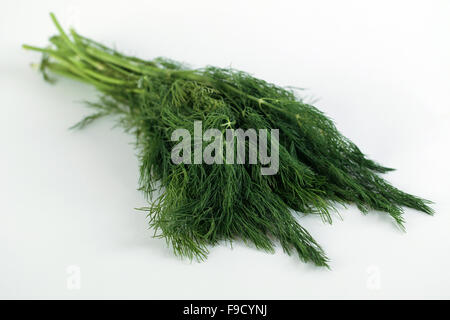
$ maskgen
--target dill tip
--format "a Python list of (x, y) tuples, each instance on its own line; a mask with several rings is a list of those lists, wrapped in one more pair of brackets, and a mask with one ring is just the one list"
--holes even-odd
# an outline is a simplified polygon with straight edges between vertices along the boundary
[(32, 69), (37, 71), (38, 70), (40, 69), (41, 64), (39, 63), (30, 63), (30, 65)]

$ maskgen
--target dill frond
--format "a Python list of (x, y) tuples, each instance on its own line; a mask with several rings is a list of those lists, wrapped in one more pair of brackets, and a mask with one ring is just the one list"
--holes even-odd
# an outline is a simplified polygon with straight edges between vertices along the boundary
[[(159, 196), (146, 207), (151, 225), (157, 236), (164, 237), (177, 255), (201, 260), (207, 257), (209, 247), (221, 242), (239, 239), (271, 253), (277, 240), (288, 254), (295, 253), (305, 262), (309, 261), (319, 266), (327, 266), (328, 260), (322, 249), (292, 214), (292, 210), (307, 214), (317, 214), (326, 222), (331, 223), (331, 213), (337, 204), (355, 204), (364, 213), (373, 210), (387, 212), (399, 226), (403, 226), (403, 207), (409, 207), (433, 215), (428, 201), (400, 191), (378, 175), (392, 170), (367, 158), (356, 145), (339, 133), (332, 121), (316, 108), (300, 100), (293, 91), (261, 80), (241, 71), (211, 67), (193, 70), (171, 60), (160, 58), (148, 61), (126, 55), (80, 35), (73, 30), (68, 34), (61, 28), (55, 16), (50, 14), (59, 32), (50, 39), (51, 46), (45, 48), (23, 45), (25, 49), (42, 52), (43, 56), (40, 68), (46, 81), (50, 81), (49, 72), (78, 80), (94, 86), (104, 95), (99, 101), (87, 104), (96, 111), (81, 121), (74, 127), (82, 128), (103, 116), (115, 116), (119, 124), (135, 136), (140, 163), (140, 189), (150, 200), (155, 193)], [(280, 129), (279, 151), (280, 155), (279, 171), (276, 175), (266, 176), (260, 174), (261, 165), (237, 164), (173, 164), (170, 156), (174, 143), (169, 137), (175, 129), (184, 128), (193, 134), (193, 121), (202, 121), (204, 128)]]

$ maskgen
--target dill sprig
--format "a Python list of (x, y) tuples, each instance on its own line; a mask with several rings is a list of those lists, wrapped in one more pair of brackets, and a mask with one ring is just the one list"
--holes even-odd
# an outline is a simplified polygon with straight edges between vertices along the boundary
[[(331, 120), (315, 107), (304, 102), (292, 91), (266, 82), (241, 71), (212, 67), (191, 70), (180, 63), (160, 57), (149, 61), (126, 55), (80, 35), (73, 30), (66, 34), (52, 13), (52, 19), (60, 34), (50, 37), (50, 47), (41, 48), (27, 45), (22, 47), (43, 53), (40, 68), (46, 81), (53, 81), (49, 72), (87, 83), (96, 87), (104, 96), (97, 102), (87, 104), (96, 111), (74, 126), (81, 129), (102, 116), (114, 115), (125, 129), (135, 135), (140, 162), (140, 188), (149, 200), (148, 215), (156, 236), (164, 237), (178, 255), (202, 260), (207, 256), (209, 246), (225, 241), (239, 239), (271, 253), (277, 240), (287, 254), (296, 253), (304, 261), (310, 261), (319, 266), (327, 266), (328, 260), (322, 249), (311, 236), (298, 222), (293, 213), (319, 214), (324, 221), (331, 223), (331, 212), (337, 204), (355, 204), (364, 213), (373, 210), (383, 211), (390, 215), (399, 226), (403, 227), (403, 207), (410, 207), (432, 215), (431, 202), (400, 191), (378, 175), (392, 170), (367, 158), (354, 143), (340, 134)], [(235, 164), (174, 164), (170, 157), (174, 142), (169, 138), (175, 129), (184, 128), (193, 134), (193, 121), (202, 121), (204, 128), (280, 129), (279, 149), (280, 155), (279, 172), (275, 175), (260, 175), (261, 165)]]

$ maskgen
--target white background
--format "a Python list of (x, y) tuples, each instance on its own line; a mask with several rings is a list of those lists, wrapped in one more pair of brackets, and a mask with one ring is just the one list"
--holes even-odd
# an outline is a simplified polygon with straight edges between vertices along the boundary
[[(0, 298), (188, 298), (253, 298), (257, 299), (308, 298), (450, 298), (449, 126), (450, 118), (450, 1), (126, 1), (32, 1), (1, 0), (0, 8)], [(143, 58), (164, 56), (190, 63), (194, 67), (212, 65), (242, 69), (271, 82), (307, 88), (308, 99), (318, 98), (316, 105), (336, 121), (337, 127), (371, 157), (398, 170), (387, 175), (388, 180), (401, 189), (435, 201), (436, 216), (432, 217), (406, 209), (407, 233), (400, 232), (385, 214), (373, 212), (363, 217), (353, 206), (340, 210), (343, 220), (336, 219), (332, 226), (323, 224), (318, 217), (300, 218), (301, 222), (324, 248), (331, 259), (331, 271), (303, 263), (279, 250), (272, 256), (236, 242), (232, 250), (224, 245), (213, 248), (206, 263), (192, 263), (175, 258), (162, 239), (153, 239), (144, 214), (133, 209), (146, 205), (143, 195), (137, 191), (138, 164), (132, 144), (134, 138), (113, 127), (112, 119), (105, 119), (81, 132), (68, 131), (69, 127), (89, 112), (80, 101), (98, 97), (92, 88), (65, 79), (49, 86), (28, 64), (39, 61), (39, 55), (20, 49), (22, 43), (44, 46), (55, 30), (47, 14), (53, 10), (65, 27), (72, 25), (82, 34)], [(71, 291), (67, 286), (72, 269), (81, 271), (81, 287)]]

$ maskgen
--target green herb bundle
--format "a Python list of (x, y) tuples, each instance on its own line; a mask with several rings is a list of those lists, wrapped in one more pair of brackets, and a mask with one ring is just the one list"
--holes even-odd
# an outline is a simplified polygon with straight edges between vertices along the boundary
[[(364, 213), (373, 210), (383, 211), (390, 215), (399, 226), (403, 226), (402, 207), (407, 206), (431, 214), (430, 202), (398, 190), (378, 175), (393, 169), (384, 167), (369, 159), (353, 143), (338, 132), (332, 121), (316, 108), (302, 101), (294, 92), (266, 82), (241, 71), (211, 67), (193, 70), (171, 60), (160, 58), (148, 61), (125, 55), (80, 35), (73, 30), (67, 35), (51, 13), (59, 34), (50, 38), (51, 46), (42, 48), (24, 45), (25, 49), (43, 52), (40, 68), (46, 80), (52, 81), (48, 71), (94, 85), (104, 96), (97, 102), (87, 104), (96, 111), (76, 125), (80, 129), (102, 116), (114, 115), (125, 129), (135, 135), (140, 161), (140, 187), (149, 200), (148, 212), (151, 226), (157, 235), (165, 238), (177, 254), (191, 258), (205, 259), (209, 247), (223, 241), (239, 239), (271, 252), (277, 240), (288, 254), (295, 253), (304, 261), (311, 261), (319, 266), (327, 266), (327, 258), (322, 249), (305, 229), (298, 223), (294, 212), (320, 215), (324, 221), (332, 223), (330, 213), (336, 206), (354, 203)], [(202, 121), (204, 128), (279, 129), (279, 169), (276, 175), (260, 175), (261, 164), (174, 164), (171, 160), (171, 151), (175, 143), (171, 139), (172, 132), (180, 127), (194, 132), (194, 121)]]

